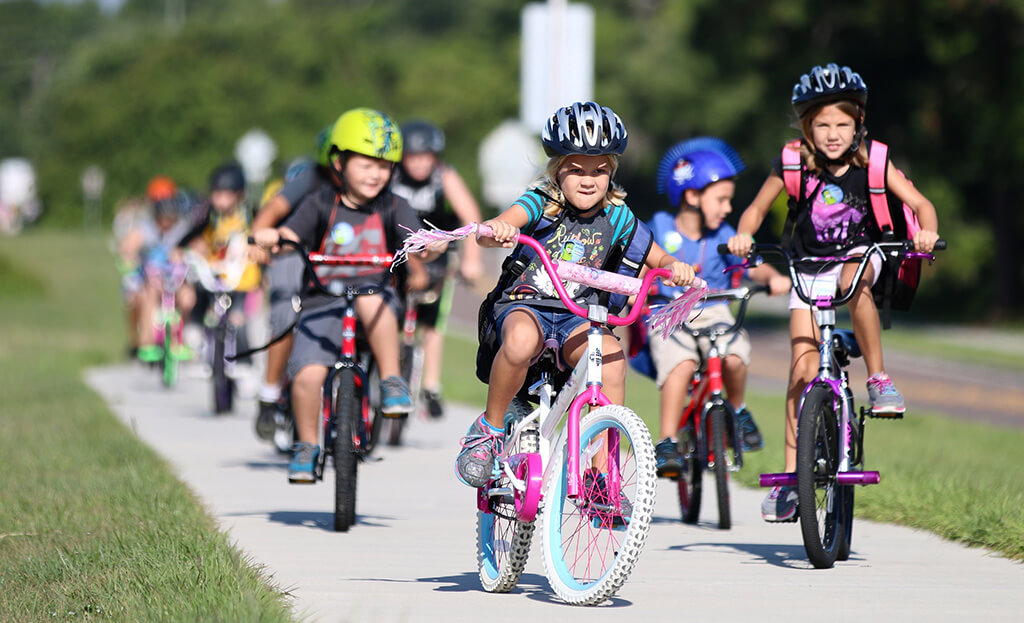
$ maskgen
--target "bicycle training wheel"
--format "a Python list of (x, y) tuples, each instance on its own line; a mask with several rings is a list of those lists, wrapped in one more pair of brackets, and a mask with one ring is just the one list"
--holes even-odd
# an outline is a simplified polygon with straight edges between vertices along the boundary
[(360, 416), (365, 400), (364, 394), (358, 386), (354, 370), (346, 367), (339, 370), (337, 376), (338, 387), (335, 397), (333, 418), (335, 427), (333, 458), (336, 473), (334, 527), (336, 531), (347, 531), (355, 521), (356, 488), (357, 474), (357, 457), (353, 442), (354, 424)]
[[(526, 565), (535, 528), (536, 521), (525, 522), (517, 520), (514, 495), (487, 496), (489, 512), (477, 511), (477, 557), (480, 580), (484, 589), (489, 592), (507, 592), (515, 587)], [(509, 449), (509, 454), (538, 452), (538, 434), (535, 430), (525, 432), (520, 436), (515, 447)], [(518, 421), (532, 412), (531, 405), (518, 398), (514, 398), (506, 415), (506, 420)], [(508, 476), (503, 475), (489, 486), (487, 490), (510, 487)]]
[(681, 428), (678, 434), (678, 445), (682, 458), (683, 467), (682, 472), (677, 482), (680, 507), (683, 522), (689, 524), (697, 524), (701, 505), (703, 470), (703, 463), (699, 455), (697, 434), (692, 424)]
[(845, 537), (843, 533), (843, 515), (842, 491), (836, 480), (837, 470), (840, 462), (834, 394), (828, 385), (816, 385), (806, 395), (799, 414), (797, 436), (797, 478), (798, 512), (805, 549), (812, 564), (817, 568), (829, 568), (833, 566)]
[(714, 455), (714, 462), (713, 469), (716, 483), (717, 503), (719, 515), (719, 528), (723, 530), (731, 529), (730, 499), (728, 485), (728, 464), (726, 450), (726, 425), (727, 417), (724, 408), (720, 405), (712, 408), (708, 414), (708, 419), (710, 430), (711, 447)]
[(223, 323), (213, 329), (213, 355), (211, 364), (212, 372), (214, 403), (214, 413), (219, 414), (231, 411), (233, 395), (233, 381), (226, 373), (226, 339), (227, 329)]
[(574, 499), (568, 496), (567, 452), (568, 445), (564, 436), (553, 454), (550, 485), (544, 499), (543, 538), (544, 561), (548, 579), (557, 595), (572, 605), (596, 605), (611, 597), (628, 578), (644, 546), (651, 523), (657, 479), (653, 444), (647, 427), (634, 412), (624, 406), (610, 405), (594, 409), (580, 424), (580, 495)]

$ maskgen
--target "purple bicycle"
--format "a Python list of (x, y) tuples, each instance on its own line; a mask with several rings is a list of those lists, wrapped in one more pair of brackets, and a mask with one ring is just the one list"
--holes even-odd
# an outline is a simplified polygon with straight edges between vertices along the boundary
[[(864, 427), (866, 418), (899, 419), (903, 413), (876, 414), (866, 407), (856, 410), (846, 371), (851, 359), (860, 356), (860, 349), (852, 331), (836, 328), (836, 309), (851, 299), (873, 254), (877, 253), (895, 263), (904, 258), (935, 259), (931, 253), (914, 253), (912, 241), (874, 243), (861, 257), (793, 258), (781, 245), (755, 244), (751, 251), (751, 257), (761, 254), (773, 254), (787, 261), (795, 291), (800, 298), (812, 308), (818, 332), (819, 373), (803, 390), (798, 410), (796, 472), (761, 474), (760, 486), (797, 486), (797, 513), (807, 556), (815, 568), (831, 568), (837, 560), (847, 560), (851, 551), (854, 508), (854, 485), (874, 485), (880, 482), (879, 471), (864, 471)], [(837, 282), (813, 271), (844, 262), (857, 262), (858, 266), (848, 291), (837, 293)], [(935, 246), (938, 251), (945, 248), (946, 242), (940, 239)]]
[[(478, 530), (477, 539), (479, 578), (488, 592), (507, 592), (515, 586), (524, 570), (539, 515), (541, 519), (544, 563), (551, 586), (560, 598), (573, 605), (596, 605), (611, 597), (627, 580), (643, 548), (652, 518), (657, 480), (653, 444), (646, 424), (629, 408), (611, 403), (601, 389), (603, 326), (626, 326), (638, 320), (652, 280), (671, 275), (666, 269), (652, 270), (641, 280), (549, 258), (542, 245), (532, 238), (521, 233), (517, 241), (535, 249), (563, 303), (574, 313), (590, 321), (586, 350), (562, 387), (559, 378), (558, 344), (551, 340), (527, 379), (540, 378), (528, 388), (540, 404), (537, 408), (517, 396), (505, 416), (505, 443), (498, 459), (499, 475), (477, 491)], [(626, 317), (610, 316), (606, 305), (579, 306), (566, 292), (563, 279), (619, 294), (638, 295), (638, 301)], [(665, 331), (681, 325), (706, 288), (699, 279), (686, 295), (663, 307), (650, 323)], [(469, 235), (475, 225), (451, 232), (420, 232), (423, 241)], [(480, 225), (479, 235), (491, 233)], [(407, 248), (422, 241), (415, 239)]]

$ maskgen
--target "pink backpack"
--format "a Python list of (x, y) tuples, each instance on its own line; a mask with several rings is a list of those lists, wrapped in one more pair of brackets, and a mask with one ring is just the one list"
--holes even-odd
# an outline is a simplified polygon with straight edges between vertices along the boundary
[[(904, 203), (890, 202), (885, 183), (888, 145), (874, 139), (869, 147), (868, 188), (871, 207), (881, 240), (885, 241), (911, 239), (920, 228), (916, 214)], [(881, 308), (883, 325), (886, 329), (891, 327), (890, 310), (906, 311), (910, 308), (920, 280), (921, 259), (903, 259), (897, 263), (888, 257), (882, 272), (872, 289), (876, 303)], [(787, 144), (782, 150), (783, 179), (787, 193), (798, 202), (802, 199), (802, 179), (803, 165), (800, 155), (800, 141), (796, 140)]]

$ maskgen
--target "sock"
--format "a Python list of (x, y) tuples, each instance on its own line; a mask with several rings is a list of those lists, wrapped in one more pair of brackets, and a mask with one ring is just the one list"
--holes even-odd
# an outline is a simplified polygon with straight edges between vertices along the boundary
[(493, 434), (497, 434), (504, 435), (504, 429), (495, 427), (489, 423), (486, 419), (486, 414), (481, 414), (481, 421)]
[(263, 402), (275, 402), (281, 397), (281, 387), (278, 385), (272, 385), (264, 383), (261, 383), (258, 394), (258, 399)]

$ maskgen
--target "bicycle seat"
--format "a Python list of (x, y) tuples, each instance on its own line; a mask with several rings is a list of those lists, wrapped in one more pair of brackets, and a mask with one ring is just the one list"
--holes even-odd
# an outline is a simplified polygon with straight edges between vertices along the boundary
[(840, 329), (836, 328), (833, 334), (833, 345), (841, 348), (851, 357), (855, 358), (861, 356), (861, 352), (855, 336), (852, 330), (846, 329)]

